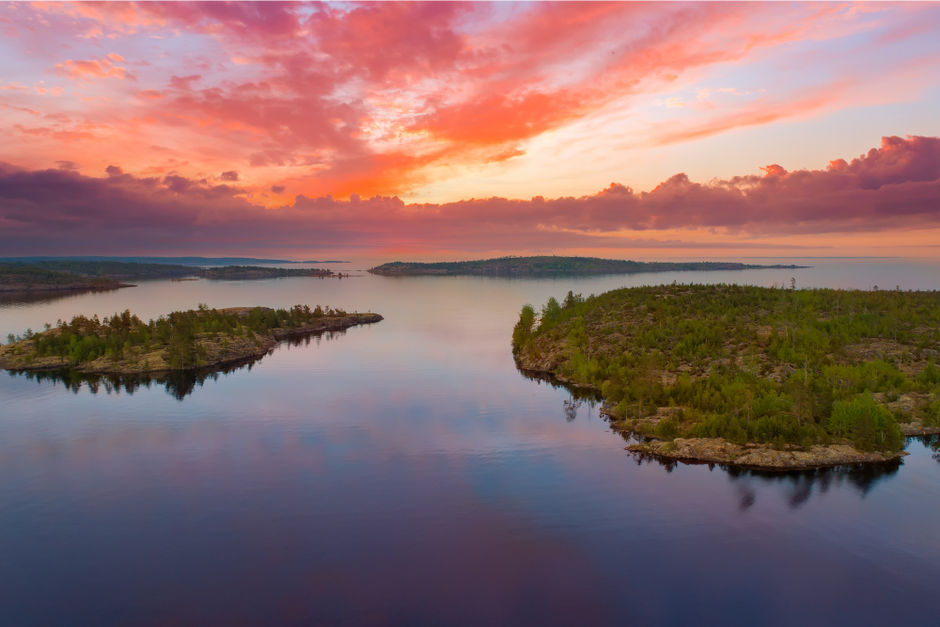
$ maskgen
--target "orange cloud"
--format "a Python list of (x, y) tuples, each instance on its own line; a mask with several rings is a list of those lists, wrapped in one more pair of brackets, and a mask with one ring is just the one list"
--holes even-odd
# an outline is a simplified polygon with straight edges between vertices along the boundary
[(124, 67), (117, 64), (126, 62), (124, 58), (117, 54), (112, 53), (100, 59), (78, 60), (67, 60), (55, 66), (54, 73), (75, 79), (90, 80), (96, 78), (116, 78), (132, 80), (136, 80), (136, 76)]

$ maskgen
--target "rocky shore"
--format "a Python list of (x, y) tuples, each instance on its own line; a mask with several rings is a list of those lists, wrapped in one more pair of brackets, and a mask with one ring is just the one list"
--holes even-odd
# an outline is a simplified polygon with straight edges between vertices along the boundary
[[(847, 443), (819, 444), (808, 447), (788, 446), (778, 449), (759, 443), (736, 444), (721, 438), (677, 438), (667, 441), (643, 435), (652, 431), (658, 421), (669, 416), (671, 408), (660, 408), (656, 413), (642, 420), (623, 420), (612, 413), (607, 405), (602, 405), (599, 413), (607, 419), (613, 430), (630, 439), (636, 437), (647, 438), (642, 441), (629, 443), (624, 450), (643, 456), (695, 464), (707, 463), (759, 470), (785, 472), (848, 465), (893, 462), (909, 454), (905, 451), (889, 452), (870, 452), (862, 451)], [(517, 367), (527, 376), (563, 386), (578, 394), (599, 395), (598, 391), (589, 386), (580, 385), (545, 368), (545, 364), (523, 363), (516, 359)], [(917, 422), (899, 424), (902, 434), (909, 437), (940, 434), (940, 428), (925, 426)]]
[(739, 445), (720, 438), (677, 438), (671, 441), (652, 440), (628, 445), (625, 450), (665, 459), (696, 463), (714, 463), (738, 467), (774, 471), (789, 471), (868, 463), (883, 463), (897, 460), (908, 454), (904, 450), (893, 453), (869, 452), (860, 451), (849, 444), (814, 445), (807, 448), (788, 447), (780, 450), (753, 443)]

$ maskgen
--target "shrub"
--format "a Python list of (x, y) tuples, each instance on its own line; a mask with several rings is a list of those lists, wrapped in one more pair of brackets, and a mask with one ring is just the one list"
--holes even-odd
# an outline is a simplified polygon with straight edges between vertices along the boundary
[(660, 420), (654, 428), (654, 434), (659, 438), (663, 440), (672, 440), (680, 435), (680, 430), (678, 420), (673, 417), (669, 417)]
[(863, 394), (849, 401), (838, 401), (833, 404), (832, 412), (826, 423), (827, 430), (834, 435), (850, 439), (857, 448), (864, 450), (899, 450), (904, 443), (899, 428), (892, 415), (885, 407), (874, 402), (870, 394)]

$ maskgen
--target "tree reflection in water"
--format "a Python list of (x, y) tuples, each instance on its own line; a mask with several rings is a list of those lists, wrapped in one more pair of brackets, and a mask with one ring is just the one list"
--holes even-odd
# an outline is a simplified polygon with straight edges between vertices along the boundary
[(912, 438), (922, 443), (922, 444), (933, 452), (932, 456), (934, 460), (940, 462), (940, 434), (933, 434), (935, 435), (920, 436)]
[[(663, 468), (667, 473), (671, 473), (681, 464), (707, 466), (711, 471), (718, 467), (725, 471), (737, 490), (739, 509), (744, 512), (757, 502), (758, 485), (786, 485), (786, 502), (791, 509), (799, 508), (815, 494), (824, 494), (830, 487), (846, 485), (855, 489), (863, 499), (878, 482), (885, 478), (896, 474), (903, 462), (899, 460), (877, 464), (852, 464), (820, 469), (796, 471), (772, 471), (743, 468), (704, 462), (680, 461), (663, 458), (645, 453), (629, 451), (638, 465), (655, 464)], [(602, 401), (594, 390), (569, 385), (542, 373), (518, 369), (526, 378), (568, 391), (572, 398), (563, 402), (565, 420), (571, 423), (577, 416), (578, 407), (586, 403), (592, 408)], [(916, 438), (934, 451), (934, 459), (940, 460), (940, 435)], [(618, 432), (626, 442), (633, 443), (637, 439), (630, 433)]]
[[(141, 387), (150, 388), (155, 385), (166, 387), (166, 392), (181, 401), (207, 382), (218, 380), (220, 376), (245, 368), (249, 370), (264, 356), (230, 362), (220, 366), (202, 368), (184, 371), (171, 371), (162, 373), (125, 375), (117, 374), (96, 374), (84, 373), (74, 369), (62, 369), (39, 371), (10, 371), (11, 376), (22, 376), (40, 383), (47, 382), (60, 383), (76, 394), (84, 387), (94, 394), (101, 392), (108, 394), (118, 394), (122, 392), (132, 395)], [(328, 341), (346, 333), (344, 329), (309, 334), (282, 340), (279, 346), (285, 343), (291, 346), (306, 346), (313, 342), (318, 344), (324, 339)], [(276, 347), (266, 354), (275, 351)]]

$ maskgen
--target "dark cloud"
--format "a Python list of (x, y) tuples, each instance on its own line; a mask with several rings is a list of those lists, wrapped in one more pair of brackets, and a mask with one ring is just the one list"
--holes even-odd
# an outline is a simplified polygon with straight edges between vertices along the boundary
[[(143, 178), (125, 174), (118, 166), (109, 166), (106, 178), (87, 177), (68, 170), (27, 171), (0, 163), (0, 248), (12, 254), (28, 252), (115, 252), (115, 245), (148, 250), (230, 250), (243, 246), (272, 249), (302, 246), (373, 249), (395, 246), (430, 249), (477, 250), (529, 250), (542, 247), (596, 247), (624, 245), (618, 230), (655, 231), (686, 228), (707, 228), (733, 235), (783, 235), (799, 233), (839, 233), (940, 227), (940, 137), (886, 137), (878, 147), (851, 161), (835, 160), (824, 170), (787, 171), (777, 165), (764, 168), (765, 175), (748, 175), (701, 184), (679, 173), (650, 191), (638, 193), (617, 183), (591, 196), (522, 200), (487, 198), (440, 204), (406, 204), (396, 197), (351, 198), (347, 201), (299, 196), (290, 205), (270, 210), (247, 201), (245, 189), (171, 174), (161, 178)], [(283, 186), (272, 186), (271, 192), (283, 193)]]

